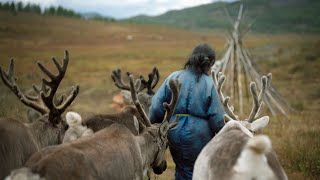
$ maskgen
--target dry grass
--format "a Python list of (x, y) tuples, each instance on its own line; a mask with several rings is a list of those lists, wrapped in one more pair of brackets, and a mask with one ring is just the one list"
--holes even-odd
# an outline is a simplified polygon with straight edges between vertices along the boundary
[[(21, 14), (14, 16), (0, 11), (0, 66), (6, 68), (11, 57), (16, 58), (16, 71), (18, 82), (22, 89), (27, 90), (31, 87), (31, 83), (39, 83), (42, 76), (34, 63), (38, 60), (53, 68), (50, 57), (54, 56), (62, 58), (64, 49), (68, 49), (70, 53), (70, 64), (66, 77), (61, 86), (61, 92), (66, 91), (69, 86), (80, 83), (81, 89), (79, 95), (70, 109), (78, 111), (86, 117), (92, 114), (112, 111), (109, 106), (112, 95), (119, 91), (113, 84), (110, 77), (111, 71), (116, 68), (120, 68), (124, 71), (130, 71), (137, 75), (142, 74), (146, 76), (153, 66), (157, 66), (161, 74), (161, 81), (170, 73), (181, 68), (186, 58), (194, 46), (201, 42), (206, 42), (215, 46), (219, 57), (224, 51), (224, 36), (220, 32), (202, 33), (190, 32), (177, 29), (172, 29), (156, 26), (146, 26), (115, 23), (108, 23), (70, 19), (59, 17), (44, 17), (27, 14)], [(290, 179), (320, 179), (320, 144), (319, 137), (320, 133), (319, 114), (320, 95), (319, 78), (320, 61), (319, 57), (320, 37), (315, 35), (279, 35), (275, 36), (254, 34), (247, 38), (245, 43), (256, 59), (262, 72), (272, 72), (274, 77), (273, 83), (288, 100), (297, 111), (287, 119), (280, 117), (273, 117), (269, 126), (265, 131), (271, 138), (275, 149), (282, 163), (289, 175)], [(0, 116), (24, 119), (26, 110), (4, 85), (0, 82)], [(159, 179), (173, 179), (174, 171), (174, 163), (170, 160), (168, 169)], [(133, 40), (127, 40), (127, 35), (133, 35)]]

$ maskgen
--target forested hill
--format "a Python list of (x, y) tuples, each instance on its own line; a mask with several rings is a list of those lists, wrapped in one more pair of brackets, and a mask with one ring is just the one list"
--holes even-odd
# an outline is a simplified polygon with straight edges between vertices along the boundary
[(246, 15), (248, 24), (254, 21), (252, 28), (252, 30), (256, 32), (271, 33), (288, 32), (309, 33), (320, 33), (320, 0), (240, 0), (242, 1), (228, 2), (218, 2), (180, 10), (170, 11), (164, 14), (157, 16), (138, 16), (123, 20), (126, 21), (147, 24), (157, 24), (168, 25), (188, 29), (223, 29), (230, 28), (230, 22), (225, 10), (227, 8), (231, 16), (235, 18), (239, 10), (240, 4), (244, 4), (245, 9), (247, 10)]

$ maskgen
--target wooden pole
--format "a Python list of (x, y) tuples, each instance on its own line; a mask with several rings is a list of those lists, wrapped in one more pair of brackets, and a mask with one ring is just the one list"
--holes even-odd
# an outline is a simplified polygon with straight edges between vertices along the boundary
[[(247, 49), (243, 46), (242, 42), (242, 38), (247, 35), (253, 23), (249, 24), (242, 32), (240, 28), (241, 21), (243, 21), (245, 14), (243, 6), (241, 4), (237, 18), (234, 22), (233, 27), (233, 32), (228, 31), (228, 36), (227, 41), (228, 47), (226, 52), (221, 61), (223, 64), (220, 68), (223, 74), (225, 74), (227, 79), (225, 91), (230, 95), (231, 99), (235, 99), (234, 104), (239, 105), (239, 112), (241, 116), (243, 113), (243, 101), (244, 89), (245, 91), (245, 95), (249, 101), (249, 87), (243, 88), (242, 84), (243, 82), (247, 85), (249, 81), (255, 81), (260, 88), (262, 85), (260, 81), (261, 80), (261, 76), (255, 66)], [(286, 116), (287, 116), (286, 110), (283, 105), (290, 108), (289, 104), (280, 94), (277, 90), (270, 85), (270, 90), (268, 90), (263, 98), (266, 105), (272, 114), (276, 116), (277, 110)], [(233, 22), (232, 18), (230, 17), (229, 12), (225, 10), (229, 20)]]
[(238, 80), (237, 82), (238, 84), (238, 94), (239, 98), (238, 96), (239, 102), (240, 114), (243, 114), (243, 100), (242, 87), (241, 83), (242, 85), (241, 74), (242, 74), (241, 71), (241, 63), (240, 59), (241, 59), (240, 55), (240, 51), (238, 47), (237, 52), (237, 60), (238, 58), (237, 67), (237, 74), (238, 78), (237, 76)]

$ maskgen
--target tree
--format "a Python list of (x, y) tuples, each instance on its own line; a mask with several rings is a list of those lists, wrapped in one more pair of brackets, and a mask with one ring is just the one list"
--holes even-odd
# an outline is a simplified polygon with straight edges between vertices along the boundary
[(45, 9), (45, 13), (43, 14), (52, 15), (56, 15), (56, 8), (52, 6), (48, 7), (50, 8)]
[(39, 5), (33, 4), (30, 6), (30, 12), (36, 13), (37, 14), (41, 14), (41, 9)]
[(9, 2), (5, 2), (7, 3), (4, 3), (2, 7), (3, 7), (3, 10), (10, 10), (10, 6)]
[(27, 4), (23, 9), (24, 12), (31, 12), (31, 7), (30, 3), (27, 3)]
[(23, 3), (22, 2), (18, 2), (17, 5), (17, 11), (19, 12), (23, 11)]

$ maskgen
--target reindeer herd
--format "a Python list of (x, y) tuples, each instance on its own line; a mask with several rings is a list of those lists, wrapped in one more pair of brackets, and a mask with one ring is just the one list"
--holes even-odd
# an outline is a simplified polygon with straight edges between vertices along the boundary
[[(0, 74), (3, 82), (19, 99), (25, 105), (40, 113), (40, 117), (34, 117), (31, 123), (23, 123), (22, 119), (0, 118), (0, 179), (14, 180), (19, 179), (28, 179), (32, 180), (49, 179), (142, 179), (149, 177), (151, 170), (156, 174), (161, 174), (166, 170), (167, 166), (164, 154), (169, 144), (167, 137), (168, 131), (177, 124), (177, 119), (170, 124), (170, 120), (175, 113), (175, 109), (179, 96), (181, 82), (177, 79), (169, 82), (172, 94), (171, 101), (163, 104), (165, 115), (160, 124), (151, 124), (147, 114), (155, 88), (160, 78), (158, 70), (154, 68), (146, 80), (141, 76), (135, 80), (132, 74), (127, 73), (128, 85), (122, 78), (121, 70), (112, 71), (112, 78), (116, 86), (121, 89), (124, 97), (129, 105), (120, 112), (112, 114), (97, 114), (85, 119), (75, 112), (66, 112), (66, 118), (61, 117), (79, 93), (79, 85), (72, 87), (69, 94), (58, 97), (57, 90), (66, 73), (70, 55), (66, 51), (61, 65), (54, 57), (53, 62), (59, 73), (55, 75), (38, 62), (39, 69), (48, 77), (42, 79), (40, 86), (33, 85), (33, 95), (22, 92), (16, 82), (14, 60), (11, 59), (7, 73), (0, 66)], [(250, 87), (253, 99), (253, 107), (248, 119), (240, 120), (229, 106), (230, 97), (224, 97), (221, 90), (225, 77), (220, 72), (217, 76), (213, 71), (212, 77), (225, 110), (225, 125), (204, 148), (196, 160), (193, 179), (198, 180), (214, 179), (225, 180), (229, 179), (234, 180), (285, 180), (287, 177), (280, 164), (275, 153), (272, 148), (270, 139), (264, 135), (253, 136), (255, 132), (265, 127), (269, 120), (268, 116), (258, 118), (263, 104), (262, 99), (270, 84), (272, 74), (262, 77), (262, 87), (258, 96), (256, 83), (251, 83)]]

